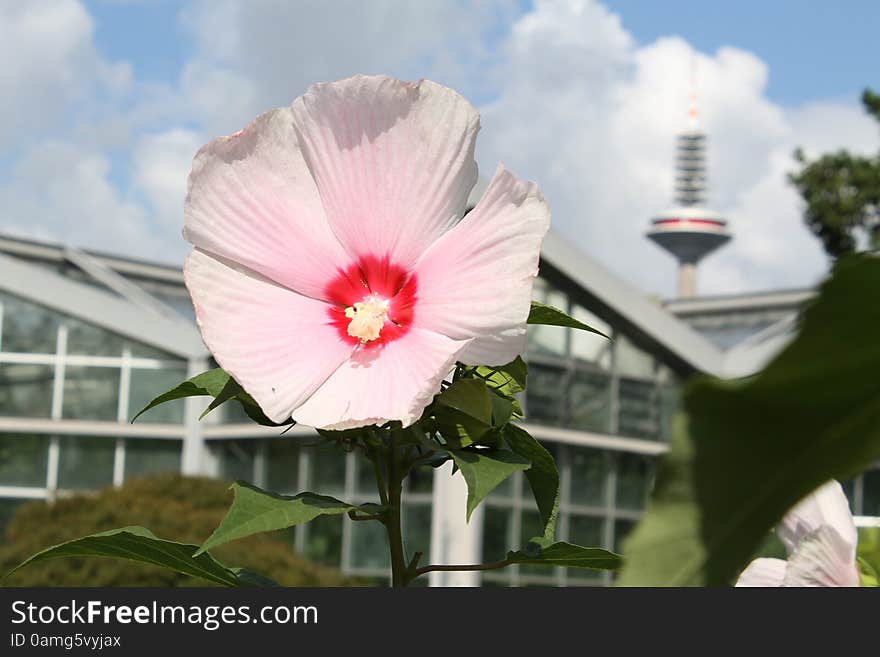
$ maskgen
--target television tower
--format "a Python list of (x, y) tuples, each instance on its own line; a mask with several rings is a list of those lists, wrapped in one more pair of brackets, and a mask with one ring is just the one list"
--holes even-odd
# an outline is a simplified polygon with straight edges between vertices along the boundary
[(699, 131), (697, 124), (698, 116), (693, 76), (691, 86), (688, 130), (677, 137), (675, 205), (652, 220), (647, 237), (672, 254), (678, 261), (678, 298), (694, 297), (696, 293), (696, 266), (701, 259), (730, 240), (731, 236), (727, 229), (727, 221), (717, 213), (705, 208), (707, 188), (706, 161), (706, 135)]

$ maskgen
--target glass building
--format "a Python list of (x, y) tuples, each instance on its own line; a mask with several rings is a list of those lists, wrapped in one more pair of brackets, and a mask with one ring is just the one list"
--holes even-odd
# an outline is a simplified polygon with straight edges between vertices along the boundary
[[(158, 393), (213, 365), (196, 329), (181, 273), (177, 268), (0, 236), (0, 527), (20, 503), (121, 484), (128, 478), (163, 470), (244, 480), (284, 494), (310, 489), (356, 503), (374, 501), (372, 474), (355, 455), (311, 444), (315, 433), (299, 426), (280, 436), (280, 430), (252, 425), (235, 404), (228, 404), (198, 422), (207, 400), (196, 398), (159, 406), (131, 424), (128, 419)], [(792, 319), (810, 291), (680, 300), (661, 305), (622, 282), (554, 233), (547, 237), (534, 299), (564, 310), (614, 337), (613, 343), (592, 334), (545, 326), (530, 327), (528, 348), (529, 384), (524, 400), (528, 429), (552, 451), (560, 467), (562, 490), (557, 536), (577, 543), (617, 548), (638, 519), (653, 480), (656, 459), (664, 453), (682, 382), (696, 372), (735, 376), (756, 371), (791, 338)], [(425, 552), (424, 561), (494, 560), (540, 531), (538, 513), (521, 472), (496, 489), (466, 525), (461, 477), (451, 478), (447, 469), (416, 471), (404, 493), (406, 538), (410, 549)], [(377, 523), (355, 523), (334, 515), (297, 528), (288, 535), (293, 549), (361, 577), (386, 578), (389, 567), (383, 528)], [(610, 582), (609, 574), (520, 566), (488, 573), (432, 573), (432, 584), (551, 585), (601, 585)], [(848, 484), (855, 513), (880, 517), (880, 471), (868, 471)]]

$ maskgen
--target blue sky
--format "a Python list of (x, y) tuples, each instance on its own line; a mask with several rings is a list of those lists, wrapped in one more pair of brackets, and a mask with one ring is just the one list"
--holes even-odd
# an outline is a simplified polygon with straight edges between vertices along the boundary
[(840, 3), (786, 0), (719, 2), (671, 0), (357, 0), (50, 0), (0, 4), (0, 169), (0, 231), (180, 264), (189, 247), (181, 238), (182, 206), (192, 155), (211, 137), (236, 131), (264, 109), (289, 103), (312, 83), (362, 73), (384, 73), (408, 79), (426, 77), (451, 86), (470, 99), (483, 114), (476, 158), (485, 176), (500, 162), (539, 185), (551, 204), (554, 228), (591, 256), (648, 293), (665, 296), (674, 289), (674, 262), (643, 236), (651, 218), (671, 203), (674, 136), (685, 128), (691, 66), (696, 61), (702, 127), (710, 137), (710, 204), (730, 220), (734, 240), (700, 265), (700, 291), (712, 293), (813, 285), (829, 266), (817, 241), (803, 228), (800, 200), (785, 178), (795, 166), (790, 153), (800, 145), (812, 156), (838, 147), (874, 154), (880, 146), (877, 126), (862, 113), (857, 99), (865, 85), (880, 88), (880, 47), (872, 32), (880, 23), (880, 1), (851, 0)]

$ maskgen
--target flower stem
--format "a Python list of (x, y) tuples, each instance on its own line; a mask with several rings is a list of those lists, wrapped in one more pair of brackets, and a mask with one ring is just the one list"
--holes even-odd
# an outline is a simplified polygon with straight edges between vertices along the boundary
[(404, 587), (408, 584), (409, 576), (403, 543), (401, 523), (401, 504), (403, 480), (406, 474), (402, 469), (401, 456), (399, 452), (399, 437), (397, 431), (392, 430), (388, 452), (388, 503), (389, 511), (385, 523), (389, 538), (392, 572), (392, 587)]

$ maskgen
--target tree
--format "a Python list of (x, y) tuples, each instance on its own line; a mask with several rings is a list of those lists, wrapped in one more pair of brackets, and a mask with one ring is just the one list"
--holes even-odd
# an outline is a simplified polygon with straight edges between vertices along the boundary
[[(822, 242), (827, 253), (833, 257), (861, 250), (866, 245), (871, 249), (880, 249), (880, 153), (873, 157), (856, 156), (843, 149), (822, 156), (811, 163), (800, 148), (796, 150), (795, 157), (802, 166), (801, 170), (788, 176), (806, 203), (805, 222), (809, 228)], [(880, 123), (880, 95), (866, 89), (861, 97), (865, 110)]]

